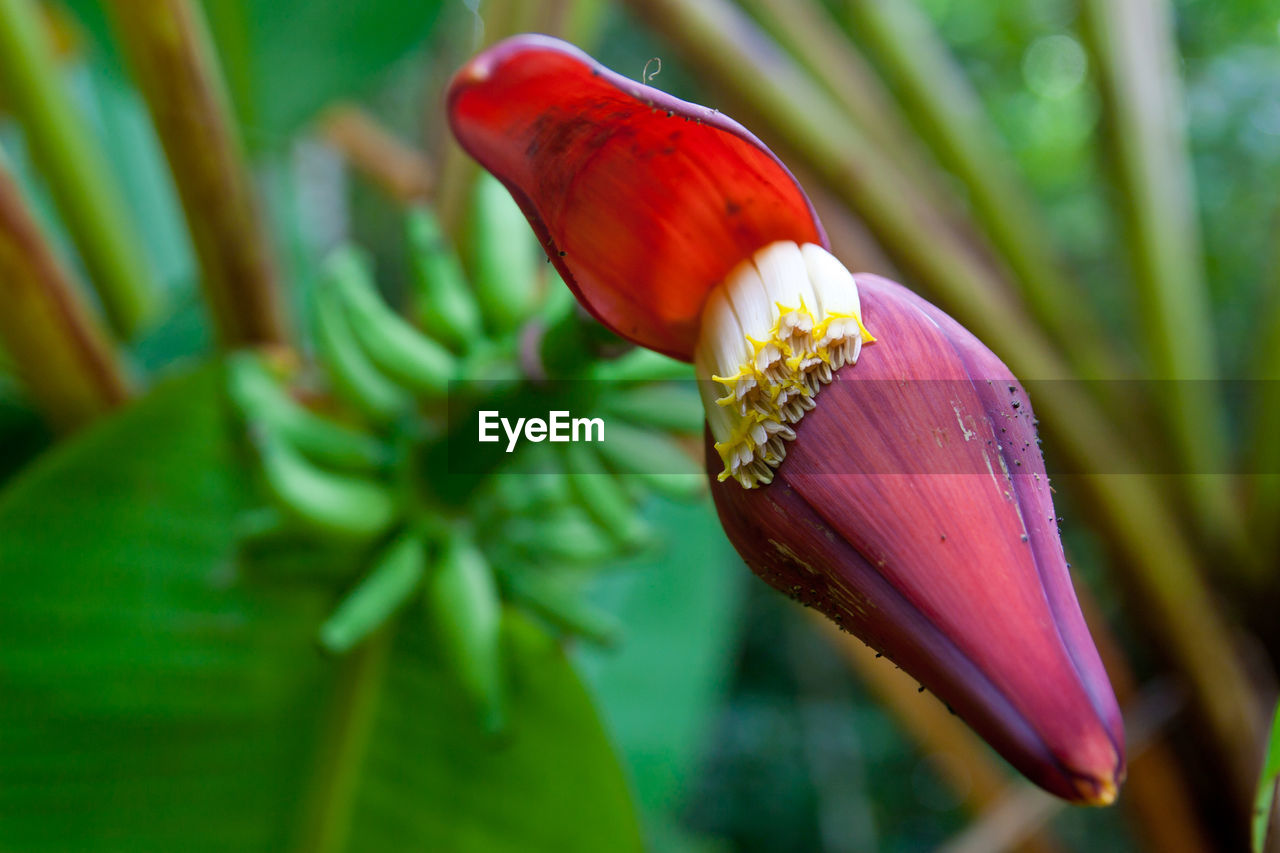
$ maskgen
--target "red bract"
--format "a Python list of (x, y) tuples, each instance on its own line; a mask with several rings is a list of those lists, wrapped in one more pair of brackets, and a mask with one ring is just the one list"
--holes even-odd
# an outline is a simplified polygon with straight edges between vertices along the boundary
[(725, 530), (748, 565), (767, 582), (821, 611), (886, 654), (949, 705), (1027, 776), (1058, 796), (1084, 803), (1110, 803), (1124, 774), (1123, 729), (1114, 696), (1079, 610), (1058, 536), (1050, 490), (1025, 393), (997, 357), (943, 312), (898, 285), (876, 276), (858, 275), (856, 287), (838, 262), (809, 243), (825, 246), (825, 236), (795, 179), (758, 140), (725, 117), (604, 71), (575, 49), (544, 37), (518, 37), (487, 50), (458, 72), (449, 93), (450, 121), (462, 145), (511, 189), (563, 276), (586, 306), (617, 332), (654, 349), (697, 362), (716, 444), (708, 448), (715, 501)]
[(806, 196), (784, 165), (747, 130), (714, 110), (688, 103), (604, 69), (574, 47), (554, 39), (531, 35), (508, 39), (474, 58), (456, 74), (447, 96), (450, 125), (462, 146), (510, 189), (563, 278), (589, 311), (620, 334), (644, 346), (686, 361), (692, 360), (700, 312), (709, 292), (750, 252), (778, 239), (825, 244), (825, 236)]

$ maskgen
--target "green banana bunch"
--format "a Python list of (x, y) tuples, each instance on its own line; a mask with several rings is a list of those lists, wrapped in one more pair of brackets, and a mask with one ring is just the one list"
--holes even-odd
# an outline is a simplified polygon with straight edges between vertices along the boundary
[(386, 622), (394, 612), (404, 604), (421, 583), (425, 570), (425, 542), (419, 533), (407, 532), (395, 539), (376, 556), (370, 569), (361, 581), (342, 601), (320, 629), (320, 642), (329, 651), (337, 653), (346, 652)]
[(393, 381), (409, 391), (429, 399), (443, 397), (457, 370), (456, 360), (448, 350), (410, 325), (386, 305), (373, 283), (368, 257), (352, 247), (344, 247), (335, 251), (326, 262), (327, 282), (335, 290), (354, 337), (371, 363)]
[[(499, 638), (504, 598), (531, 612), (559, 631), (601, 643), (614, 642), (620, 630), (616, 620), (585, 602), (581, 594), (592, 569), (640, 549), (652, 536), (637, 507), (654, 492), (684, 499), (704, 494), (702, 468), (668, 432), (702, 435), (701, 405), (690, 380), (689, 366), (640, 349), (608, 361), (595, 357), (601, 348), (562, 287), (539, 295), (539, 265), (522, 216), (501, 187), (486, 175), (474, 187), (465, 227), (471, 288), (429, 209), (412, 209), (405, 220), (416, 327), (402, 319), (382, 300), (364, 253), (346, 246), (327, 257), (314, 296), (314, 350), (334, 393), (368, 425), (361, 429), (331, 420), (298, 403), (258, 356), (233, 355), (227, 372), (229, 393), (248, 424), (270, 505), (253, 515), (251, 528), (319, 542), (365, 569), (319, 630), (321, 646), (338, 654), (352, 649), (398, 613), (420, 589), (425, 616), (459, 683), (492, 731), (503, 726), (505, 693)], [(605, 443), (526, 446), (477, 489), (456, 500), (410, 484), (433, 424), (449, 423), (440, 412), (452, 378), (504, 379), (506, 391), (525, 393), (515, 331), (529, 320), (540, 323), (546, 336), (562, 335), (568, 357), (545, 367), (552, 379), (591, 379), (582, 402), (609, 416)], [(476, 383), (478, 395), (495, 393), (487, 383)], [(482, 548), (470, 531), (486, 529)], [(351, 574), (329, 573), (328, 583)]]
[(463, 529), (455, 528), (447, 534), (437, 561), (428, 574), (425, 589), (425, 604), (429, 621), (459, 683), (480, 710), (485, 728), (490, 731), (499, 731), (505, 725), (504, 684), (500, 653), (501, 604), (492, 571), (483, 554)]
[(364, 477), (337, 473), (318, 468), (271, 428), (259, 423), (251, 431), (251, 437), (258, 451), (263, 482), (271, 502), (289, 520), (321, 537), (352, 540), (371, 540), (389, 529), (400, 513), (394, 494), (382, 484)]
[(296, 448), (310, 460), (334, 468), (367, 471), (381, 470), (389, 464), (391, 454), (387, 446), (369, 434), (328, 420), (296, 402), (279, 384), (258, 355), (248, 352), (240, 352), (229, 357), (227, 368), (229, 394), (246, 421), (250, 423), (264, 423), (290, 445)]

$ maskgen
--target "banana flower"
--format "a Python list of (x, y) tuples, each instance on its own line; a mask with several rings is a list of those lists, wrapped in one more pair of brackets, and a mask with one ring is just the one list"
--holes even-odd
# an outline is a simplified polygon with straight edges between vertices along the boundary
[(1125, 769), (1122, 723), (1111, 686), (1081, 615), (1065, 562), (1031, 408), (1021, 385), (989, 349), (943, 312), (895, 282), (871, 275), (852, 276), (832, 254), (812, 205), (792, 174), (756, 137), (726, 116), (614, 74), (569, 44), (526, 34), (494, 45), (458, 70), (447, 95), (450, 124), (461, 146), (510, 190), (560, 274), (585, 308), (614, 331), (645, 347), (695, 364), (708, 422), (708, 463), (714, 499), (726, 533), (750, 568), (770, 585), (819, 610), (916, 677), (1033, 782), (1073, 803), (1106, 804), (1114, 800)]

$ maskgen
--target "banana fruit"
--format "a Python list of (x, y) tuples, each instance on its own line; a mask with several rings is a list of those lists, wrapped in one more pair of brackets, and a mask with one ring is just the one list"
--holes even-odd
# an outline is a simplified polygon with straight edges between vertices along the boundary
[(537, 300), (536, 284), (539, 250), (531, 238), (527, 222), (508, 192), (496, 178), (482, 171), (473, 185), (467, 212), (467, 241), (469, 268), (477, 299), (488, 328), (498, 336), (512, 332), (534, 312)]
[(448, 383), (457, 373), (457, 361), (446, 348), (424, 335), (389, 308), (382, 298), (372, 280), (368, 258), (354, 248), (344, 247), (334, 252), (326, 262), (327, 278), (346, 311), (346, 317), (353, 335), (373, 365), (404, 388), (428, 398), (440, 398), (447, 392)]
[(379, 370), (372, 362), (355, 336), (332, 282), (335, 275), (341, 274), (341, 268), (326, 263), (324, 279), (314, 294), (315, 342), (317, 356), (325, 368), (335, 392), (355, 409), (374, 422), (384, 423), (397, 419), (412, 407), (412, 399), (408, 393)]
[(397, 518), (399, 508), (391, 491), (381, 484), (365, 478), (330, 472), (316, 467), (264, 423), (251, 428), (251, 437), (260, 457), (263, 481), (272, 503), (293, 522), (324, 537), (352, 540), (370, 540), (385, 532)]
[(504, 589), (513, 600), (524, 606), (558, 629), (583, 638), (599, 645), (614, 646), (622, 636), (622, 626), (616, 617), (585, 602), (579, 594), (557, 578), (550, 577), (542, 567), (514, 571), (505, 571), (500, 573)]
[(461, 686), (480, 710), (485, 728), (492, 733), (501, 730), (505, 723), (504, 681), (500, 653), (501, 605), (497, 588), (488, 562), (466, 532), (456, 529), (449, 532), (444, 542), (436, 565), (428, 573), (425, 589), (425, 604), (430, 622), (443, 652), (443, 659), (450, 664)]
[(228, 392), (247, 423), (263, 422), (312, 461), (331, 467), (350, 470), (371, 471), (384, 469), (390, 462), (390, 449), (371, 435), (336, 423), (314, 413), (294, 400), (278, 383), (256, 353), (240, 352), (229, 357), (227, 369)]
[(621, 484), (601, 463), (594, 450), (587, 445), (571, 443), (565, 446), (564, 457), (570, 488), (578, 498), (581, 506), (616, 543), (625, 547), (633, 547), (642, 544), (649, 535), (648, 526), (644, 523), (632, 501)]
[(322, 646), (334, 653), (345, 653), (382, 625), (406, 602), (422, 581), (426, 565), (425, 544), (420, 535), (410, 532), (396, 538), (378, 554), (367, 574), (345, 598), (321, 627), (319, 637)]
[(434, 338), (448, 345), (454, 352), (467, 353), (483, 336), (483, 327), (479, 309), (467, 283), (458, 259), (446, 242), (438, 221), (429, 208), (419, 206), (409, 210), (405, 222), (414, 299), (414, 313), (425, 331)]

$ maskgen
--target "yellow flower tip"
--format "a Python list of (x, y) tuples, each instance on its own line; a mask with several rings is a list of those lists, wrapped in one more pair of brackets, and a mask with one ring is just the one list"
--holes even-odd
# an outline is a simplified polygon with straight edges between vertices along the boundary
[(878, 339), (867, 330), (860, 316), (855, 313), (853, 318), (859, 327), (862, 338), (863, 345), (871, 344), (876, 342)]
[(1081, 796), (1081, 804), (1100, 807), (1112, 805), (1118, 797), (1119, 787), (1118, 781), (1109, 776), (1100, 780), (1079, 778), (1074, 780), (1075, 787)]

